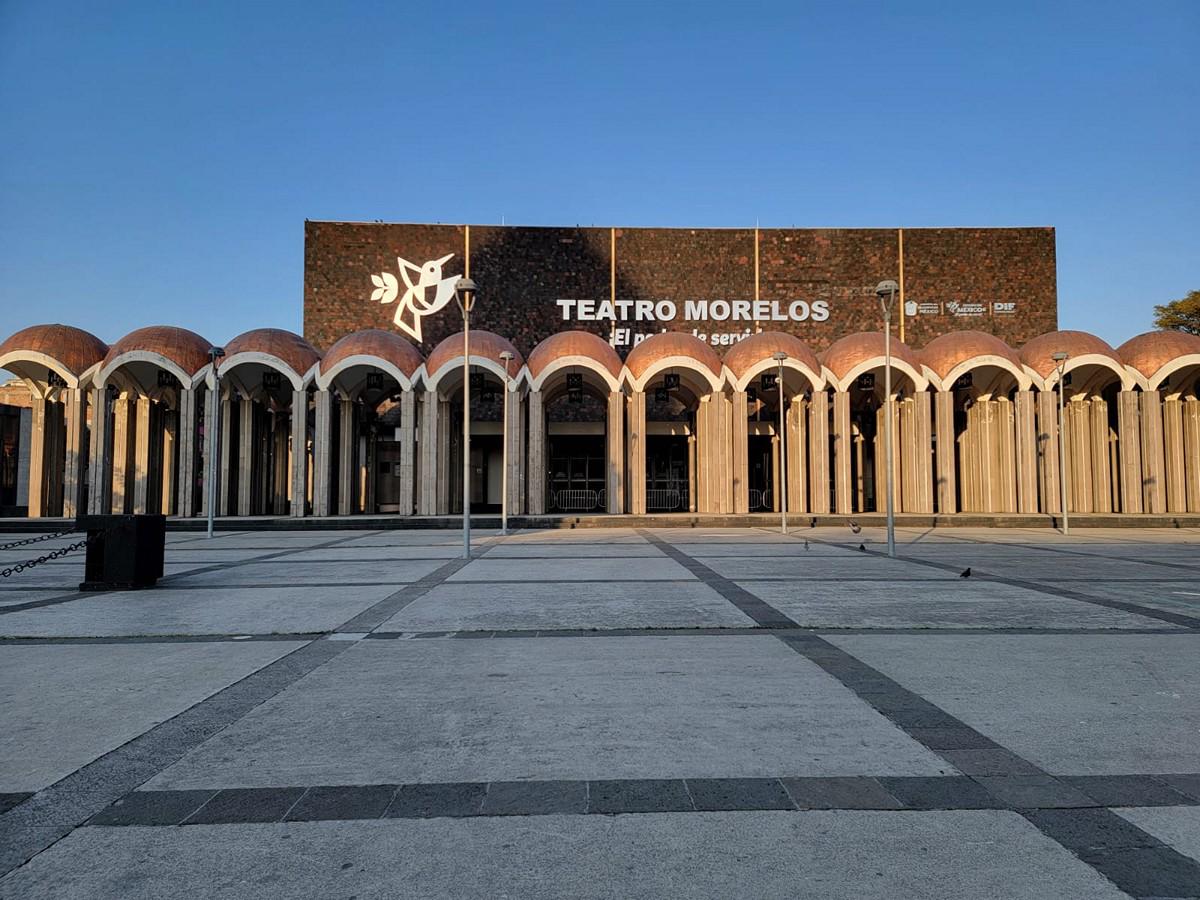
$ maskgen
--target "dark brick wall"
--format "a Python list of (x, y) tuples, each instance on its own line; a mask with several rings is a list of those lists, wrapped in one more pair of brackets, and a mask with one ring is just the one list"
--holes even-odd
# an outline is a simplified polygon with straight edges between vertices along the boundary
[[(919, 304), (919, 313), (905, 320), (906, 341), (914, 348), (947, 331), (973, 329), (993, 332), (1015, 346), (1057, 326), (1055, 240), (1052, 228), (910, 229), (904, 230), (905, 299)], [(609, 300), (612, 232), (607, 228), (470, 227), (470, 273), (480, 289), (472, 326), (502, 333), (526, 355), (538, 341), (561, 329), (580, 328), (610, 338), (613, 326), (608, 322), (564, 321), (556, 299)], [(764, 229), (759, 233), (760, 300), (780, 303), (825, 301), (829, 311), (828, 321), (763, 322), (763, 328), (793, 332), (819, 351), (846, 334), (881, 327), (873, 289), (879, 280), (899, 275), (898, 232), (893, 229)], [(372, 273), (397, 272), (397, 255), (417, 264), (453, 253), (443, 275), (463, 273), (466, 233), (464, 226), (306, 222), (304, 336), (322, 351), (347, 332), (372, 326), (392, 330), (395, 306), (370, 302)], [(617, 300), (675, 301), (678, 314), (673, 322), (616, 322), (616, 326), (647, 335), (663, 328), (708, 334), (754, 331), (754, 322), (688, 322), (683, 309), (688, 300), (748, 301), (754, 298), (754, 229), (620, 229), (615, 230)], [(460, 329), (461, 318), (455, 305), (423, 319), (422, 353), (427, 354), (438, 341)]]

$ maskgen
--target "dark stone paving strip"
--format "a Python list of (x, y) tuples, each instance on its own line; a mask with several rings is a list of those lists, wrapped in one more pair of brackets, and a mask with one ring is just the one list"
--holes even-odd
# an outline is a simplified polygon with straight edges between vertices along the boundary
[[(1080, 807), (1108, 805), (1096, 795), (1120, 801), (1123, 806), (1160, 805), (1166, 796), (1186, 801), (1189, 797), (1152, 777), (1130, 776), (1114, 779), (1058, 778), (987, 738), (960, 720), (817, 634), (778, 634), (777, 638), (833, 677), (902, 730), (965, 773), (963, 777), (880, 778), (881, 786), (908, 808), (926, 809), (957, 808), (1034, 808), (1059, 815), (1055, 820), (1026, 815), (1028, 820), (1126, 892), (1136, 897), (1193, 897), (1200, 882), (1200, 863), (1178, 852), (1151, 835), (1127, 823), (1138, 835), (1139, 846), (1133, 850), (1082, 851), (1059, 837), (1065, 830), (1048, 823), (1070, 822), (1072, 817), (1098, 811), (1119, 819), (1113, 812)], [(723, 580), (708, 579), (703, 564), (691, 559), (690, 570), (740, 608), (739, 593), (725, 594)], [(918, 560), (907, 560), (946, 570), (957, 570), (954, 566)], [(1158, 613), (1152, 617), (1168, 620), (1191, 618)], [(1024, 586), (1012, 579), (994, 579), (1008, 583)], [(963, 749), (953, 749), (946, 744), (957, 744)]]
[[(1064, 784), (1078, 779), (1044, 776), (978, 777), (960, 776), (900, 777), (881, 776), (572, 780), (345, 785), (330, 786), (133, 791), (94, 816), (86, 824), (107, 826), (219, 824), (395, 818), (528, 816), (566, 814), (796, 810), (884, 810), (907, 811), (1001, 809), (1022, 811), (1077, 811), (1094, 816), (1107, 805)], [(1106, 777), (1135, 791), (1153, 776), (1126, 775)], [(1178, 795), (1168, 806), (1198, 806), (1200, 800)], [(1134, 836), (1141, 846), (1159, 846), (1150, 836)], [(1138, 829), (1122, 820), (1122, 834), (1131, 835)]]
[(325, 632), (305, 633), (238, 634), (166, 635), (27, 637), (0, 637), (0, 647), (14, 645), (69, 645), (88, 644), (105, 645), (179, 643), (231, 642), (312, 641), (324, 636)]
[(6, 812), (10, 809), (23, 802), (34, 794), (31, 792), (14, 792), (10, 793), (0, 793), (0, 815)]
[[(1143, 557), (1118, 555), (1114, 554), (1106, 556), (1101, 553), (1082, 551), (1060, 546), (1051, 546), (1040, 543), (1017, 544), (1022, 550), (1027, 550), (1094, 559), (1099, 559), (1167, 568), (1189, 572), (1193, 575), (1200, 575), (1200, 569), (1195, 564), (1177, 563)], [(975, 546), (997, 546), (975, 538), (952, 534), (945, 536), (952, 540)], [(1145, 547), (1161, 546), (1153, 543), (1134, 546)], [(1117, 546), (1131, 546), (1125, 543)]]

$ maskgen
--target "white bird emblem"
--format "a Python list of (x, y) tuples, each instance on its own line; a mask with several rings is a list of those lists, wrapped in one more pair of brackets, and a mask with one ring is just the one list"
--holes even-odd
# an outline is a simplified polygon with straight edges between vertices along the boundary
[[(442, 266), (455, 255), (448, 254), (442, 258), (425, 262), (421, 267), (397, 256), (399, 272), (407, 288), (397, 305), (394, 317), (395, 324), (418, 341), (422, 341), (421, 318), (439, 311), (453, 298), (459, 276), (442, 277)], [(395, 301), (399, 292), (399, 283), (393, 274), (385, 272), (370, 275), (375, 288), (370, 299), (385, 304)], [(417, 273), (416, 283), (410, 276), (410, 272)], [(432, 300), (429, 293), (432, 288)]]

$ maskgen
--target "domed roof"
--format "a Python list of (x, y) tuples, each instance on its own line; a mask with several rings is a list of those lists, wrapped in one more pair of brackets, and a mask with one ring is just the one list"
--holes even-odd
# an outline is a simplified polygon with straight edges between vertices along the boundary
[(108, 346), (98, 338), (86, 331), (62, 324), (46, 324), (28, 327), (13, 334), (0, 345), (0, 357), (15, 352), (39, 353), (57, 361), (77, 377), (96, 363), (103, 359), (108, 351)]
[(194, 374), (208, 364), (211, 343), (199, 335), (187, 329), (160, 325), (137, 329), (124, 336), (111, 346), (104, 360), (102, 369), (106, 369), (116, 360), (125, 354), (139, 351), (157, 354), (173, 363), (190, 376)]
[(270, 328), (261, 328), (245, 332), (232, 339), (225, 347), (226, 356), (222, 368), (238, 353), (256, 352), (276, 357), (288, 366), (299, 376), (303, 377), (321, 358), (319, 353), (299, 335), (286, 330)]
[[(882, 359), (885, 355), (883, 332), (861, 332), (846, 336), (833, 343), (822, 355), (823, 362), (838, 379), (842, 379), (858, 365), (871, 359)], [(893, 359), (902, 361), (919, 373), (921, 369), (920, 362), (915, 352), (904, 343), (894, 338), (890, 341), (890, 348)]]
[(724, 354), (723, 361), (738, 380), (754, 366), (764, 360), (771, 359), (774, 354), (781, 351), (787, 354), (788, 358), (805, 366), (817, 376), (821, 374), (821, 365), (817, 356), (805, 343), (795, 336), (782, 332), (764, 331), (738, 341)]
[(1103, 340), (1087, 332), (1068, 330), (1061, 330), (1040, 335), (1027, 342), (1019, 351), (1019, 357), (1023, 363), (1044, 378), (1055, 370), (1056, 366), (1051, 356), (1057, 352), (1065, 352), (1072, 358), (1088, 355), (1098, 355), (1107, 357), (1120, 367), (1122, 360), (1115, 350)]
[(941, 378), (945, 378), (956, 366), (965, 361), (984, 356), (1000, 357), (1012, 363), (1017, 369), (1021, 368), (1020, 357), (1006, 342), (996, 336), (979, 331), (960, 331), (942, 335), (929, 342), (918, 354), (921, 361)]
[(695, 361), (700, 367), (708, 370), (714, 377), (718, 377), (721, 370), (721, 361), (715, 352), (707, 344), (690, 334), (682, 332), (664, 332), (651, 335), (633, 348), (626, 359), (626, 367), (635, 379), (640, 379), (653, 365), (661, 360), (673, 357), (682, 357)]
[(596, 334), (579, 330), (570, 330), (555, 334), (543, 340), (531, 351), (528, 361), (528, 366), (531, 376), (536, 379), (552, 362), (567, 357), (582, 357), (593, 360), (600, 366), (608, 371), (614, 378), (619, 377), (622, 365), (619, 355), (609, 343)]
[[(509, 363), (509, 372), (515, 375), (524, 364), (523, 357), (507, 339), (488, 331), (471, 329), (470, 334), (470, 354), (472, 358), (488, 359), (503, 369), (506, 362), (500, 358), (500, 353), (507, 351), (513, 354), (514, 358)], [(463, 333), (459, 332), (442, 340), (430, 353), (426, 362), (426, 371), (431, 374), (435, 373), (451, 360), (462, 357)]]
[(395, 333), (379, 329), (365, 329), (344, 336), (331, 347), (321, 360), (320, 369), (322, 374), (329, 372), (346, 359), (357, 356), (375, 357), (390, 363), (410, 378), (423, 361), (421, 354), (413, 345)]
[(1116, 351), (1121, 360), (1149, 379), (1166, 364), (1181, 357), (1191, 355), (1200, 355), (1200, 336), (1173, 330), (1158, 330), (1144, 333), (1134, 337), (1122, 344)]

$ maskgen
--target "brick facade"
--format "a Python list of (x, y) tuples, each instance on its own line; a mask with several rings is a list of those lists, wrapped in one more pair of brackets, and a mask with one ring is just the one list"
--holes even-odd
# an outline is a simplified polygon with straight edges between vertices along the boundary
[[(524, 353), (550, 334), (570, 328), (589, 330), (615, 342), (624, 357), (634, 336), (664, 329), (700, 332), (722, 351), (734, 334), (761, 329), (792, 332), (818, 351), (844, 335), (881, 327), (873, 289), (880, 279), (899, 278), (901, 233), (895, 229), (761, 229), (744, 229), (562, 228), (309, 222), (305, 225), (304, 336), (322, 352), (343, 335), (369, 326), (392, 330), (395, 306), (370, 301), (372, 273), (397, 273), (397, 255), (419, 264), (451, 254), (442, 276), (464, 274), (469, 246), (469, 269), (480, 290), (472, 326), (503, 334)], [(992, 332), (1014, 346), (1057, 327), (1055, 237), (1053, 228), (903, 229), (904, 297), (918, 314), (904, 317), (905, 340), (916, 349), (945, 332), (970, 329)], [(758, 266), (757, 298), (785, 312), (793, 301), (828, 304), (828, 321), (782, 321), (688, 321), (685, 316), (687, 301), (754, 301), (756, 258)], [(675, 303), (675, 318), (669, 321), (563, 321), (559, 298), (598, 302), (620, 300)], [(462, 325), (454, 304), (422, 320), (424, 354)], [(613, 327), (628, 328), (625, 344)]]

